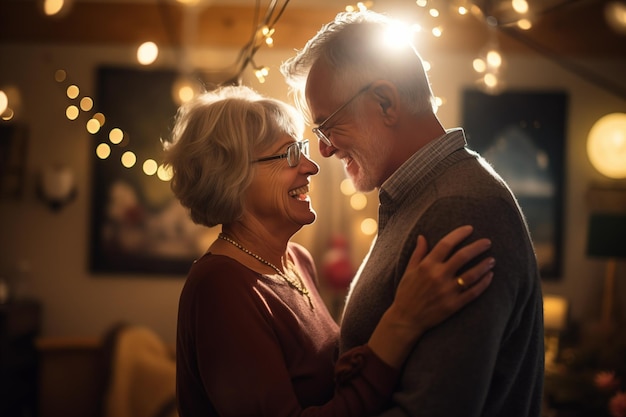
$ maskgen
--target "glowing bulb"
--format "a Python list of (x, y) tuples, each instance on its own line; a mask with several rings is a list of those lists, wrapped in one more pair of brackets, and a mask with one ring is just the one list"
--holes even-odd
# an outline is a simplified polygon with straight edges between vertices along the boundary
[(477, 58), (473, 60), (473, 66), (474, 70), (478, 73), (482, 73), (486, 71), (487, 66), (484, 60), (480, 58)]
[(360, 193), (356, 193), (351, 196), (350, 201), (351, 208), (358, 211), (364, 209), (367, 205), (367, 198), (364, 194)]
[(413, 23), (410, 28), (413, 33), (419, 33), (423, 31), (423, 27), (419, 24), (417, 23)]
[(524, 14), (528, 12), (529, 6), (526, 0), (513, 0), (511, 1), (512, 7), (518, 14)]
[(14, 112), (11, 108), (7, 108), (3, 114), (2, 112), (1, 118), (6, 121), (12, 120), (14, 116)]
[(157, 162), (155, 160), (151, 159), (147, 159), (143, 164), (143, 171), (145, 174), (150, 176), (155, 174), (157, 172), (158, 166)]
[(160, 180), (165, 181), (170, 181), (173, 175), (170, 167), (166, 167), (162, 165), (160, 165), (157, 171), (157, 176)]
[(145, 65), (150, 65), (155, 61), (158, 56), (159, 52), (158, 46), (153, 42), (146, 42), (139, 46), (137, 53), (137, 59), (140, 64)]
[(4, 112), (8, 107), (8, 98), (5, 92), (1, 90), (0, 91), (0, 114), (3, 114)]
[(193, 98), (195, 94), (194, 90), (191, 86), (187, 85), (181, 87), (178, 91), (178, 96), (182, 104), (189, 101)]
[(80, 108), (84, 111), (89, 111), (92, 109), (93, 105), (93, 100), (89, 97), (83, 97), (80, 101)]
[(131, 151), (127, 151), (125, 152), (124, 152), (121, 158), (121, 162), (124, 167), (129, 168), (133, 167), (135, 164), (137, 159), (135, 154)]
[(532, 28), (532, 22), (528, 19), (521, 19), (517, 22), (517, 26), (521, 29), (524, 30), (528, 30)]
[(97, 120), (100, 124), (102, 126), (104, 126), (106, 118), (105, 117), (103, 113), (98, 112), (93, 115), (93, 118)]
[(341, 181), (340, 186), (340, 190), (345, 196), (349, 196), (355, 193), (357, 191), (356, 190), (353, 183), (350, 179), (345, 179)]
[(63, 8), (64, 6), (64, 0), (45, 0), (43, 6), (44, 15), (51, 16), (58, 14)]
[(96, 155), (101, 159), (105, 159), (109, 157), (111, 152), (111, 149), (109, 145), (105, 143), (102, 143), (97, 146), (96, 151)]
[(429, 14), (434, 18), (439, 17), (440, 14), (438, 10), (434, 8), (429, 10)]
[(86, 124), (86, 128), (89, 133), (93, 134), (97, 133), (100, 129), (100, 124), (98, 120), (92, 118), (88, 120)]
[(498, 80), (496, 75), (489, 73), (483, 77), (484, 83), (487, 87), (492, 89), (496, 87), (498, 83)]
[(122, 142), (123, 138), (124, 135), (122, 130), (118, 128), (113, 128), (109, 133), (109, 139), (112, 144), (118, 144)]
[[(357, 5), (358, 10), (362, 12), (363, 11), (368, 10), (368, 4), (362, 2), (358, 2)], [(370, 4), (373, 2), (366, 2)]]
[(179, 76), (173, 84), (171, 93), (175, 103), (181, 105), (191, 100), (200, 90), (199, 85), (192, 76)]
[(377, 229), (377, 221), (371, 218), (365, 218), (361, 223), (361, 231), (366, 235), (372, 235), (376, 233)]
[(492, 50), (487, 53), (487, 62), (490, 66), (494, 68), (498, 68), (501, 66), (502, 62), (502, 58), (499, 52), (495, 50)]
[(593, 166), (602, 174), (608, 177), (616, 179), (626, 178), (626, 113), (613, 113), (600, 118), (593, 126), (589, 133), (587, 144), (587, 150), (588, 156)]
[(66, 71), (59, 69), (60, 70), (56, 70), (54, 76), (55, 81), (60, 82), (66, 81), (65, 80), (67, 76)]
[(70, 120), (75, 120), (77, 119), (79, 114), (79, 110), (77, 106), (71, 105), (66, 108), (66, 117)]
[(431, 32), (432, 32), (433, 36), (437, 37), (441, 37), (443, 32), (443, 31), (442, 27), (437, 27), (433, 28)]
[(80, 89), (75, 85), (71, 85), (67, 87), (66, 92), (68, 98), (73, 99), (77, 98), (80, 92)]
[(412, 38), (412, 32), (408, 26), (403, 24), (400, 24), (386, 30), (384, 34), (383, 39), (384, 44), (390, 47), (395, 48), (400, 48), (407, 44)]

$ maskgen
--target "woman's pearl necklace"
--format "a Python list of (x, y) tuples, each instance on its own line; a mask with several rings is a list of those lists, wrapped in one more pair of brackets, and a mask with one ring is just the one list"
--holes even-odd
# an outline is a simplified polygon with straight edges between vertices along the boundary
[(275, 270), (278, 275), (291, 287), (307, 298), (312, 310), (314, 307), (309, 291), (305, 286), (299, 274), (291, 262), (288, 260), (289, 271), (296, 276), (297, 280), (294, 279), (282, 272), (278, 267), (245, 248), (239, 243), (222, 233), (220, 233), (217, 237), (228, 242), (243, 252)]

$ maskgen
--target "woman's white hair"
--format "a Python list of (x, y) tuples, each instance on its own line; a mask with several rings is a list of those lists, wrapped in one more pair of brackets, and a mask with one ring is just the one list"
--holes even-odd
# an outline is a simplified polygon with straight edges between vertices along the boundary
[(196, 223), (211, 227), (219, 224), (230, 223), (238, 219), (243, 213), (244, 195), (252, 180), (254, 173), (254, 166), (251, 162), (257, 153), (269, 148), (284, 133), (296, 138), (300, 137), (304, 129), (304, 122), (299, 112), (294, 108), (281, 101), (265, 97), (246, 86), (225, 86), (198, 96), (179, 108), (170, 141), (165, 143), (164, 164), (172, 170), (171, 188), (183, 206), (189, 209), (192, 220)]

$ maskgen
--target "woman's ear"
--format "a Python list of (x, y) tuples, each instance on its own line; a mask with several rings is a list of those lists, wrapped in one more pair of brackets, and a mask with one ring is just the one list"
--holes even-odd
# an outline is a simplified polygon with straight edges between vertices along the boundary
[(392, 125), (396, 123), (399, 116), (399, 111), (400, 101), (398, 91), (394, 84), (385, 80), (380, 80), (373, 83), (371, 89), (380, 110), (380, 114), (383, 118), (386, 125)]

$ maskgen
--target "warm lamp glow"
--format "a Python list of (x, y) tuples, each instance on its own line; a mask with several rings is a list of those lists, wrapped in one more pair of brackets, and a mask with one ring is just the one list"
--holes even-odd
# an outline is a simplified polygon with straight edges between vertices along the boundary
[(543, 297), (544, 317), (544, 327), (546, 330), (561, 331), (565, 330), (567, 323), (567, 316), (568, 304), (566, 299), (561, 297), (546, 295)]
[(626, 113), (613, 113), (600, 118), (594, 125), (590, 131), (587, 142), (587, 150), (588, 156), (593, 166), (602, 174), (608, 177), (617, 179), (626, 178)]
[(606, 4), (605, 9), (605, 17), (608, 24), (615, 32), (622, 34), (626, 34), (626, 5), (622, 2), (617, 1), (613, 1)]
[(8, 107), (8, 98), (5, 92), (1, 90), (0, 91), (0, 114), (4, 113), (4, 112)]

